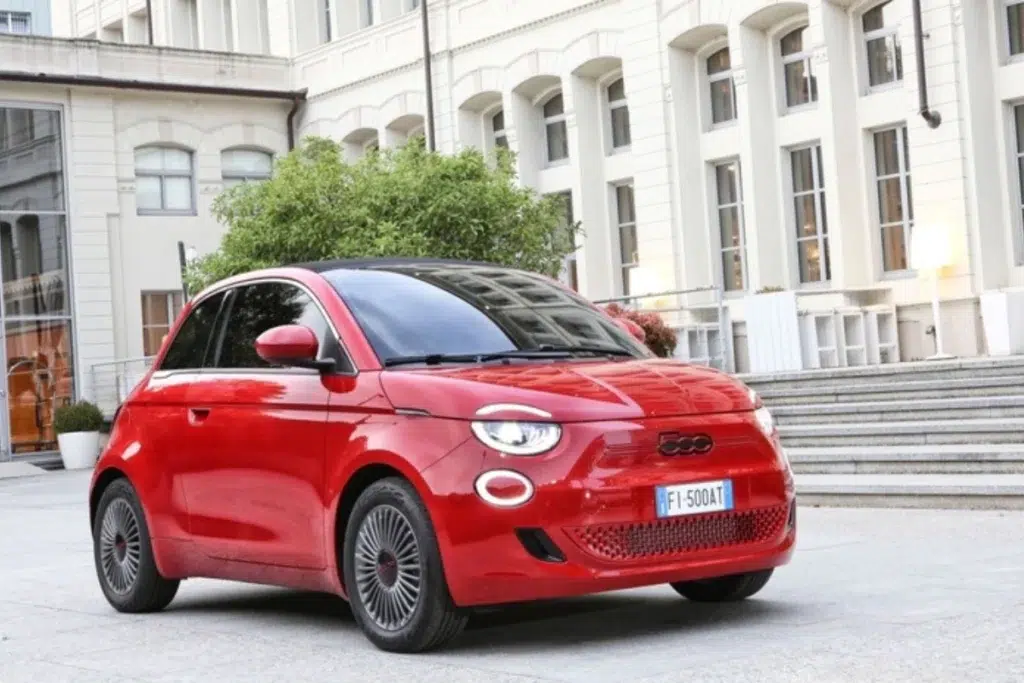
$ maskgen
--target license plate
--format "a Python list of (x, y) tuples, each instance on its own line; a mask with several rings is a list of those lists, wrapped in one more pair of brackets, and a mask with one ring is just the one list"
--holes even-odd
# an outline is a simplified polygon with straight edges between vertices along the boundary
[(734, 505), (732, 480), (719, 480), (688, 484), (656, 487), (655, 491), (657, 516), (660, 518), (732, 510)]

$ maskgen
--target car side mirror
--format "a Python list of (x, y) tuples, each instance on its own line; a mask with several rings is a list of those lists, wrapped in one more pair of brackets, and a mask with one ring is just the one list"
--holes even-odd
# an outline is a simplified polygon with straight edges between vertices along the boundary
[(267, 330), (260, 335), (255, 342), (255, 348), (259, 357), (270, 364), (279, 366), (311, 368), (323, 371), (334, 367), (334, 361), (329, 359), (318, 359), (319, 343), (315, 333), (308, 327), (301, 325), (282, 325)]

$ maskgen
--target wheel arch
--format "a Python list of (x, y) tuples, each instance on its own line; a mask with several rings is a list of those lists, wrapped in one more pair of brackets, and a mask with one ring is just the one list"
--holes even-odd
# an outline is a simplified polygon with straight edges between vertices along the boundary
[[(112, 466), (106, 468), (97, 474), (91, 487), (89, 497), (89, 514), (90, 534), (95, 525), (99, 502), (106, 489), (115, 481), (119, 479), (125, 479), (132, 483), (127, 473), (118, 467)], [(143, 509), (145, 512), (145, 505)]]
[(426, 482), (415, 470), (400, 458), (382, 453), (367, 460), (351, 471), (338, 488), (338, 493), (335, 497), (331, 519), (331, 528), (328, 537), (332, 543), (331, 554), (334, 564), (334, 572), (343, 595), (347, 596), (343, 573), (342, 553), (348, 518), (360, 495), (375, 482), (392, 477), (402, 479), (410, 484), (423, 501), (432, 524), (436, 526), (429, 502), (430, 492)]

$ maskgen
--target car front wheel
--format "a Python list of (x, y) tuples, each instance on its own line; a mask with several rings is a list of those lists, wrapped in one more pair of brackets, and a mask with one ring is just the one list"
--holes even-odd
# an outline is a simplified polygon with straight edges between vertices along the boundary
[(93, 532), (95, 566), (100, 584), (107, 601), (118, 611), (128, 613), (152, 612), (161, 610), (168, 606), (175, 596), (180, 582), (166, 579), (159, 574), (152, 552), (151, 540), (143, 511), (134, 488), (127, 479), (119, 479), (112, 482), (104, 491), (98, 503)]
[(384, 651), (414, 653), (438, 648), (457, 636), (464, 628), (467, 618), (453, 603), (445, 579), (434, 530), (425, 506), (411, 485), (400, 478), (387, 478), (374, 483), (360, 495), (348, 519), (343, 548), (343, 571), (346, 588), (356, 621), (368, 639)]
[(709, 602), (713, 603), (741, 601), (750, 597), (757, 593), (767, 584), (773, 573), (773, 569), (766, 570), (693, 581), (677, 582), (670, 584), (674, 590), (687, 599), (697, 602)]

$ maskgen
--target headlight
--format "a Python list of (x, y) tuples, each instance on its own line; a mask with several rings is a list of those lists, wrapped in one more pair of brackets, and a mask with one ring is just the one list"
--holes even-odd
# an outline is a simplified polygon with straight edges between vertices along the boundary
[(773, 417), (770, 412), (766, 407), (762, 407), (755, 410), (754, 415), (756, 421), (763, 432), (767, 436), (772, 438), (775, 434), (776, 428)]
[(558, 442), (561, 436), (561, 428), (558, 424), (535, 422), (509, 421), (474, 421), (471, 426), (476, 437), (485, 445), (506, 454), (527, 456), (538, 455), (551, 450)]

